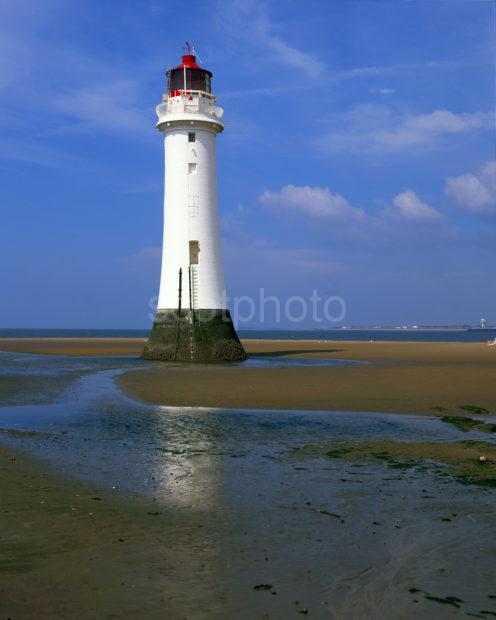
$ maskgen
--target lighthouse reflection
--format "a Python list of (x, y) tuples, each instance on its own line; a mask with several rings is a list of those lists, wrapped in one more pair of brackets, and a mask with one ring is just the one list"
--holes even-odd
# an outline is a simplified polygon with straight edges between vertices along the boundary
[(157, 407), (154, 411), (154, 417), (157, 424), (157, 438), (156, 457), (149, 465), (148, 487), (157, 498), (179, 508), (184, 507), (203, 510), (219, 505), (222, 497), (225, 451), (225, 432), (213, 410), (163, 407)]

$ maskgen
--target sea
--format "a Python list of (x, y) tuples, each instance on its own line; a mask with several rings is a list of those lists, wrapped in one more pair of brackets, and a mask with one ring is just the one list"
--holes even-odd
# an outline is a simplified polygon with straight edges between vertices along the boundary
[[(294, 340), (351, 341), (448, 342), (482, 342), (488, 339), (492, 340), (496, 338), (496, 327), (482, 329), (478, 328), (456, 329), (439, 328), (417, 329), (406, 329), (402, 328), (388, 329), (383, 328), (365, 329), (304, 330), (258, 330), (239, 329), (238, 333), (241, 338), (263, 340)], [(150, 329), (45, 329), (23, 328), (0, 328), (0, 338), (148, 338)]]

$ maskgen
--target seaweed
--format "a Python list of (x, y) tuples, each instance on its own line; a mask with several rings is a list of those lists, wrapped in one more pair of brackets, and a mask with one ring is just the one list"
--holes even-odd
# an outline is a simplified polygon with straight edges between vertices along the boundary
[(388, 452), (383, 450), (378, 452), (372, 452), (371, 455), (377, 459), (382, 461), (386, 463), (390, 468), (395, 469), (409, 469), (418, 466), (420, 462), (413, 460), (409, 459), (405, 460), (398, 460), (392, 455)]
[(373, 452), (371, 453), (373, 457), (377, 458), (377, 459), (389, 462), (393, 462), (394, 460), (393, 456), (388, 452), (383, 450), (378, 452)]
[(456, 426), (460, 431), (467, 432), (475, 426), (479, 425), (481, 423), (478, 421), (468, 417), (456, 416), (443, 416), (440, 421)]
[(346, 447), (341, 447), (343, 448), (339, 448), (326, 452), (326, 456), (330, 458), (340, 458), (343, 456), (352, 452), (352, 448)]
[(451, 605), (457, 608), (460, 608), (460, 603), (464, 601), (454, 596), (448, 596), (443, 598), (427, 594), (425, 597), (426, 600), (430, 600), (438, 603), (443, 604)]
[(443, 422), (451, 424), (455, 426), (460, 430), (464, 432), (468, 432), (470, 430), (477, 430), (482, 432), (491, 433), (496, 433), (496, 424), (491, 423), (487, 423), (476, 420), (472, 418), (460, 416), (443, 416), (441, 419)]
[(393, 461), (387, 464), (392, 468), (397, 469), (409, 469), (417, 466), (420, 464), (416, 461), (408, 460), (404, 461)]
[(488, 414), (489, 412), (488, 410), (483, 407), (478, 406), (474, 405), (462, 405), (458, 407), (460, 408), (459, 409), (475, 414)]
[(464, 476), (460, 477), (457, 477), (457, 480), (463, 484), (475, 485), (486, 488), (496, 488), (496, 478), (476, 478), (468, 476)]
[[(412, 469), (416, 472), (430, 472), (440, 480), (446, 478), (465, 484), (487, 489), (496, 487), (496, 446), (492, 443), (480, 440), (467, 440), (450, 443), (426, 443), (383, 441), (326, 443), (322, 447), (307, 445), (303, 448), (295, 448), (294, 452), (306, 458), (313, 458), (324, 455), (333, 459), (343, 459), (353, 465), (357, 462), (361, 464), (372, 463), (386, 465), (388, 469), (395, 472), (399, 477), (386, 479), (402, 479), (407, 469)], [(467, 418), (456, 416), (444, 416), (442, 420), (467, 429), (475, 429), (479, 431), (495, 432), (496, 424), (488, 424)], [(341, 478), (341, 482), (363, 482), (363, 480)]]

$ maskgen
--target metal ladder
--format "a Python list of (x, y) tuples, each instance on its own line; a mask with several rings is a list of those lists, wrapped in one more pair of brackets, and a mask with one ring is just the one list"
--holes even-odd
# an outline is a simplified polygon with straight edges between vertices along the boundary
[(196, 265), (189, 265), (189, 287), (190, 309), (190, 359), (195, 360), (195, 344), (194, 333), (196, 316), (195, 318), (195, 311), (198, 307), (198, 274)]
[(198, 265), (190, 265), (191, 281), (191, 307), (193, 311), (198, 310), (199, 306), (199, 284)]

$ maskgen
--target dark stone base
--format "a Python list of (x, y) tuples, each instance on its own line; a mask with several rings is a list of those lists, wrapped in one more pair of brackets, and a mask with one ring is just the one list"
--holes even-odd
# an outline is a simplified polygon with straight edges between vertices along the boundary
[(236, 333), (229, 311), (220, 309), (194, 310), (182, 310), (179, 315), (177, 310), (168, 310), (157, 310), (154, 323), (147, 343), (142, 354), (142, 358), (152, 360), (185, 361), (230, 361), (247, 359), (247, 355)]

